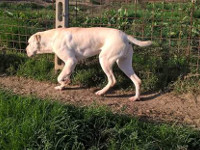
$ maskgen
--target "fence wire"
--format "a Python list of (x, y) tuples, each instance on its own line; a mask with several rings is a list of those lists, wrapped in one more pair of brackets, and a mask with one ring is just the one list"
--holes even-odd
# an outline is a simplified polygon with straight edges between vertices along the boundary
[(39, 3), (38, 1), (34, 2), (35, 1), (17, 1), (11, 0), (13, 1), (1, 1), (0, 4), (0, 45), (1, 47), (5, 47), (11, 50), (15, 50), (20, 52), (24, 51), (25, 48), (27, 44), (27, 41), (30, 35), (33, 34), (38, 31), (42, 31), (47, 29), (54, 28), (55, 24), (55, 8), (53, 4), (43, 3), (44, 2)]
[[(150, 39), (155, 42), (156, 47), (151, 48), (146, 51), (153, 56), (160, 57), (161, 53), (157, 52), (161, 49), (164, 51), (164, 55), (168, 55), (179, 58), (182, 57), (186, 57), (193, 74), (200, 73), (200, 10), (200, 2), (188, 0), (69, 0), (70, 7), (69, 25), (71, 27), (75, 26), (82, 27), (94, 27), (96, 26), (116, 28), (122, 30), (128, 34), (133, 35), (139, 39), (143, 40)], [(0, 1), (0, 47), (23, 52), (27, 44), (27, 41), (30, 35), (38, 31), (42, 31), (48, 29), (55, 28), (55, 2), (50, 0), (49, 1), (33, 0), (31, 1), (27, 0), (19, 1), (14, 0), (10, 1)]]

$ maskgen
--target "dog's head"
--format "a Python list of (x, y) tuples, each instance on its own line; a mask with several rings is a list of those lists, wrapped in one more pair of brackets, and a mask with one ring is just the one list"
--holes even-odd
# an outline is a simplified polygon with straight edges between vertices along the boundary
[(39, 52), (41, 49), (41, 44), (40, 43), (41, 39), (41, 35), (38, 33), (37, 33), (33, 35), (29, 38), (28, 43), (28, 45), (26, 49), (26, 50), (28, 57), (34, 56), (35, 54), (39, 53)]

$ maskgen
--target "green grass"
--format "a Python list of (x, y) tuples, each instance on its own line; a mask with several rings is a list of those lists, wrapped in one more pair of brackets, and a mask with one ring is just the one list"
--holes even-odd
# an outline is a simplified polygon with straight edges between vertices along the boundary
[(180, 93), (189, 93), (198, 94), (200, 90), (200, 81), (199, 77), (200, 79), (199, 75), (195, 76), (196, 75), (192, 76), (193, 75), (189, 76), (187, 77), (189, 78), (185, 78), (183, 82), (183, 79), (179, 77), (178, 80), (171, 85), (174, 91), (179, 94)]
[(27, 97), (16, 95), (1, 89), (0, 92), (0, 149), (11, 149), (15, 150), (24, 149), (72, 149), (76, 150), (81, 149), (123, 149), (154, 150), (161, 149), (165, 150), (174, 149), (186, 149), (195, 150), (200, 147), (200, 132), (189, 128), (175, 125), (160, 124), (141, 121), (137, 118), (130, 117), (122, 115), (114, 114), (106, 108), (95, 104), (88, 107), (78, 107), (71, 105), (65, 105), (48, 100), (43, 100), (32, 97)]
[(54, 65), (53, 60), (54, 56), (52, 55), (39, 55), (33, 58), (28, 58), (25, 53), (18, 53), (10, 51), (6, 51), (6, 54), (1, 54), (0, 57), (0, 74), (14, 75), (26, 77), (36, 79), (42, 81), (49, 81), (56, 82), (56, 78), (57, 76), (54, 71)]
[[(181, 84), (183, 84), (181, 79), (190, 71), (187, 63), (187, 59), (183, 57), (177, 58), (170, 58), (170, 55), (162, 55), (158, 57), (149, 57), (148, 53), (144, 54), (145, 49), (140, 49), (141, 53), (137, 51), (133, 56), (133, 68), (143, 81), (142, 88), (143, 92), (147, 91), (167, 89), (168, 88), (172, 89), (172, 85), (176, 85), (173, 88), (177, 91), (181, 91), (185, 92), (186, 88), (182, 88)], [(26, 77), (42, 81), (50, 81), (56, 83), (58, 74), (55, 74), (54, 69), (53, 59), (54, 59), (53, 55), (38, 55), (32, 58), (27, 58), (26, 54), (7, 51), (7, 54), (0, 55), (0, 74), (14, 75)], [(82, 63), (77, 65), (73, 74), (72, 75), (72, 84), (78, 84), (87, 87), (101, 87), (105, 86), (107, 82), (107, 78), (100, 66), (98, 58), (94, 57), (93, 58), (89, 58), (88, 63)], [(113, 69), (117, 80), (117, 84), (114, 88), (121, 89), (133, 89), (134, 87), (129, 78), (125, 76), (116, 64)], [(191, 87), (191, 91), (198, 91), (194, 88), (194, 82)], [(187, 80), (187, 89), (189, 89), (189, 83)], [(199, 82), (197, 78), (196, 83)], [(197, 83), (196, 87), (199, 87)], [(155, 50), (154, 48), (151, 50)]]

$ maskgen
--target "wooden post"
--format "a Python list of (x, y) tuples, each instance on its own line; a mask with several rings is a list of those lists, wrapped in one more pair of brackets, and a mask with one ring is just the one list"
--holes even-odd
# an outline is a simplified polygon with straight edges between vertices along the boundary
[[(62, 28), (69, 27), (69, 0), (56, 0), (56, 28)], [(62, 69), (64, 65), (64, 64), (55, 54), (55, 62), (54, 64), (55, 66), (54, 67), (56, 73), (57, 71)]]

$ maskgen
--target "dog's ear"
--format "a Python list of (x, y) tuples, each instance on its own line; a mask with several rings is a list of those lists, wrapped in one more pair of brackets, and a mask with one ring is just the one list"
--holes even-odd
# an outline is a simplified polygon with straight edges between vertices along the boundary
[(35, 37), (37, 42), (40, 42), (41, 40), (41, 35), (40, 34), (36, 34)]

